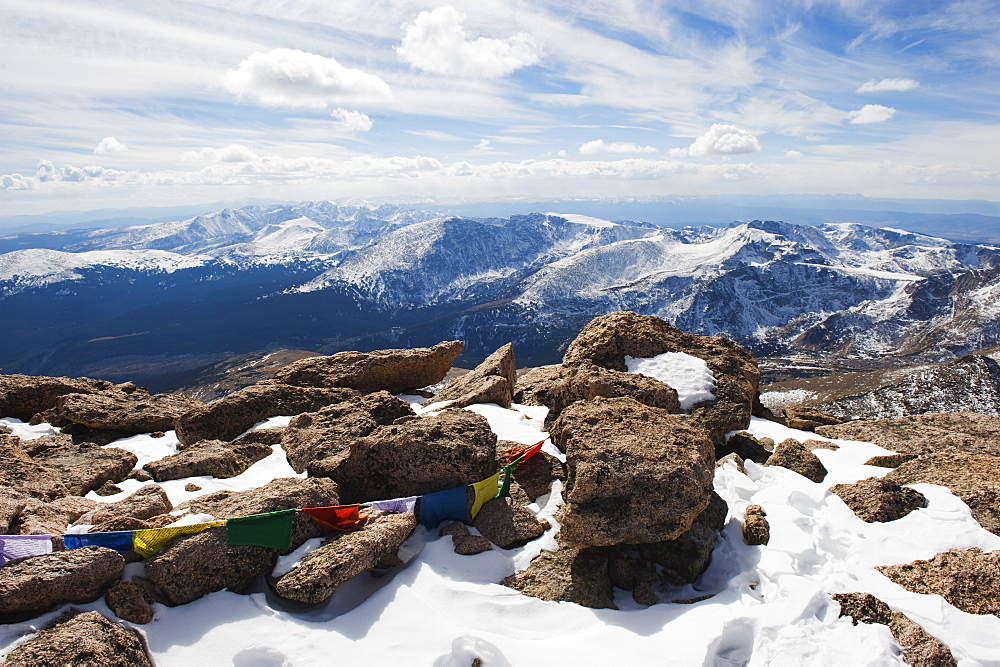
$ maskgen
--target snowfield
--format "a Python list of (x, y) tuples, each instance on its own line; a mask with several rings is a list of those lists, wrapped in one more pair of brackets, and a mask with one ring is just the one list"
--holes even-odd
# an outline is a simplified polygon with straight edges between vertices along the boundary
[[(1000, 665), (1000, 618), (962, 613), (938, 596), (911, 594), (876, 571), (875, 566), (928, 558), (950, 548), (1000, 549), (1000, 538), (979, 527), (964, 504), (942, 486), (915, 485), (930, 504), (894, 522), (865, 524), (828, 487), (888, 472), (862, 463), (886, 450), (866, 442), (836, 441), (840, 449), (815, 451), (830, 473), (820, 485), (784, 468), (760, 466), (748, 461), (745, 476), (731, 462), (717, 469), (714, 488), (729, 503), (729, 517), (708, 569), (696, 584), (659, 592), (661, 603), (645, 609), (620, 590), (615, 600), (620, 610), (599, 610), (527, 597), (496, 582), (525, 566), (543, 549), (554, 549), (558, 525), (552, 516), (561, 502), (561, 482), (529, 508), (554, 524), (543, 537), (523, 547), (463, 557), (452, 552), (452, 540), (419, 526), (400, 551), (407, 564), (385, 573), (363, 573), (342, 586), (327, 604), (308, 609), (272, 597), (263, 584), (248, 596), (221, 591), (177, 608), (154, 605), (155, 620), (139, 627), (158, 666), (251, 665), (392, 664), (468, 667), (477, 656), (485, 666), (578, 664), (777, 665), (903, 665), (900, 651), (886, 626), (858, 624), (838, 617), (839, 607), (830, 597), (837, 592), (870, 592), (907, 615), (948, 646), (962, 665)], [(163, 483), (174, 503), (221, 489), (252, 489), (276, 477), (294, 475), (278, 445), (272, 455), (233, 479), (193, 478)], [(544, 407), (479, 405), (467, 408), (485, 416), (498, 437), (528, 443), (543, 438)], [(743, 544), (741, 520), (747, 504), (763, 505), (771, 525), (771, 542), (762, 548)], [(178, 442), (172, 432), (160, 439), (141, 434), (112, 444), (135, 452), (143, 463), (172, 453)], [(0, 654), (4, 654), (62, 613), (61, 608), (35, 620), (0, 627)], [(749, 431), (779, 441), (789, 437), (803, 441), (816, 436), (755, 418)], [(23, 439), (38, 437), (55, 429), (1, 420)], [(311, 540), (277, 564), (285, 572), (320, 541)], [(129, 480), (117, 496), (87, 496), (103, 503), (122, 499), (143, 483)], [(115, 617), (102, 600), (76, 607)], [(142, 562), (128, 565), (125, 578), (145, 574)], [(195, 493), (182, 490), (190, 480), (203, 488)], [(711, 596), (693, 604), (671, 602)], [(281, 417), (258, 426), (279, 425)]]

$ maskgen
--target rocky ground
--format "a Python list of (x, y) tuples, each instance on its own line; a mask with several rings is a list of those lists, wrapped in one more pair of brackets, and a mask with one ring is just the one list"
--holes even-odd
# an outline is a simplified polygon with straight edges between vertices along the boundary
[[(626, 591), (637, 606), (699, 601), (672, 598), (678, 587), (698, 584), (727, 525), (736, 519), (746, 543), (764, 549), (784, 518), (760, 504), (728, 504), (713, 487), (720, 469), (751, 479), (767, 467), (789, 470), (816, 484), (832, 482), (818, 452), (838, 448), (836, 441), (869, 441), (889, 451), (865, 463), (883, 475), (833, 484), (830, 488), (864, 523), (896, 522), (928, 505), (912, 484), (945, 486), (965, 503), (982, 528), (1000, 536), (1000, 416), (980, 413), (938, 414), (850, 421), (828, 405), (773, 412), (760, 402), (759, 367), (749, 352), (727, 339), (687, 334), (654, 317), (621, 311), (592, 320), (569, 346), (561, 364), (517, 373), (513, 348), (504, 345), (470, 373), (448, 375), (463, 346), (457, 340), (426, 348), (306, 357), (271, 370), (265, 378), (209, 402), (91, 379), (0, 375), (0, 416), (53, 427), (50, 434), (29, 438), (0, 432), (0, 535), (19, 536), (163, 528), (187, 514), (206, 521), (295, 508), (330, 506), (436, 493), (492, 476), (516, 443), (498, 440), (489, 420), (466, 406), (540, 405), (551, 440), (544, 451), (516, 470), (508, 497), (489, 500), (469, 527), (460, 522), (440, 526), (460, 555), (512, 549), (554, 534), (554, 543), (501, 582), (524, 595), (600, 609), (617, 609)], [(57, 536), (52, 552), (8, 560), (0, 569), (0, 621), (13, 625), (67, 609), (44, 630), (7, 646), (7, 664), (71, 663), (132, 664), (151, 662), (138, 629), (156, 618), (156, 609), (187, 606), (218, 590), (247, 591), (261, 585), (286, 604), (322, 604), (361, 573), (397, 567), (421, 516), (370, 511), (361, 530), (332, 534), (298, 514), (287, 549), (227, 545), (224, 526), (179, 538), (147, 558), (98, 546), (67, 550)], [(906, 590), (939, 595), (965, 613), (1000, 616), (1000, 552), (965, 548), (885, 569), (884, 574)], [(842, 592), (837, 597), (844, 614), (859, 622), (886, 625), (909, 664), (952, 664), (952, 652), (914, 621), (866, 593)], [(714, 398), (683, 412), (675, 388), (658, 379), (627, 372), (625, 357), (654, 358), (670, 351), (701, 359), (714, 376)], [(204, 492), (188, 481), (186, 501), (174, 504), (166, 488), (187, 478), (231, 479), (243, 474), (278, 451), (298, 476), (268, 480), (249, 490)], [(133, 435), (176, 433), (178, 451), (146, 461), (114, 445)], [(752, 419), (815, 432), (815, 438), (769, 438), (746, 431)], [(561, 495), (553, 522), (539, 518), (536, 502), (554, 489)], [(274, 567), (280, 558), (308, 543), (317, 546), (286, 572)], [(99, 598), (123, 621), (71, 610)], [(423, 405), (398, 398), (432, 386)], [(134, 481), (143, 486), (113, 503), (93, 499), (120, 495)], [(128, 576), (128, 564), (144, 561), (144, 577)], [(290, 418), (274, 428), (251, 428), (274, 417)]]

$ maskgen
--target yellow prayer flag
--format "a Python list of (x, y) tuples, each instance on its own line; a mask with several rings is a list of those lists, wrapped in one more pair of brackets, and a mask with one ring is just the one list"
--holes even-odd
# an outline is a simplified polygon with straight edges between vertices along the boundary
[(151, 555), (161, 548), (166, 546), (179, 536), (187, 534), (196, 534), (213, 527), (225, 525), (225, 520), (218, 520), (209, 522), (135, 531), (133, 537), (133, 550), (145, 558)]
[(475, 492), (475, 499), (470, 514), (473, 519), (475, 518), (484, 504), (496, 497), (499, 490), (500, 478), (501, 473), (499, 470), (496, 474), (482, 481), (472, 484)]

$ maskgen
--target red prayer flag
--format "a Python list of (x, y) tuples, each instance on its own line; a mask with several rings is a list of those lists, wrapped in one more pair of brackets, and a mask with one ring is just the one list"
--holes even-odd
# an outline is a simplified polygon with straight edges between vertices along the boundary
[(542, 449), (545, 439), (529, 447), (513, 447), (509, 448), (503, 452), (503, 456), (505, 465), (509, 465), (521, 458), (519, 463), (523, 463)]
[(325, 507), (306, 508), (302, 510), (325, 531), (336, 531), (347, 532), (355, 530), (361, 527), (368, 516), (361, 516), (359, 512), (360, 504)]

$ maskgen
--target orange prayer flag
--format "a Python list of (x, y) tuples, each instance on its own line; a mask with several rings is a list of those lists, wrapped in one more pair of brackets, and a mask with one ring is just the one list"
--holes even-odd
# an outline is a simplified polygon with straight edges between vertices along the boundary
[(368, 516), (361, 516), (359, 512), (360, 504), (353, 505), (307, 508), (302, 510), (325, 531), (336, 531), (347, 532), (355, 530), (361, 527)]

